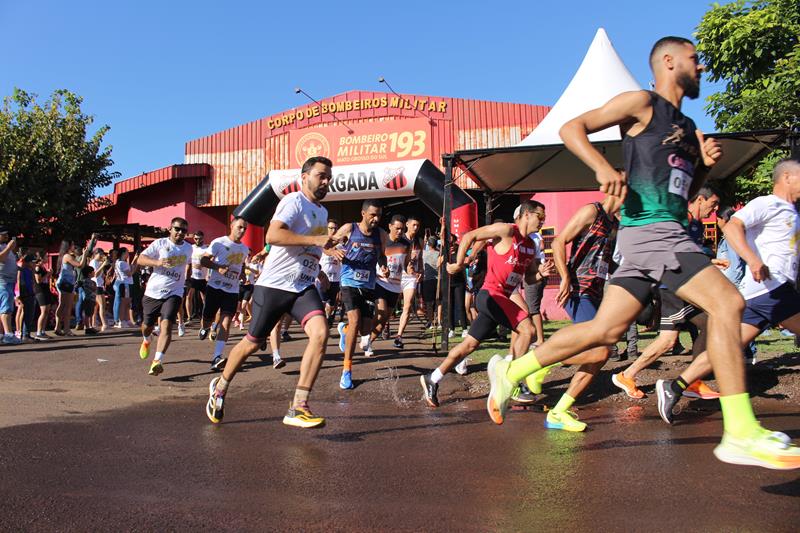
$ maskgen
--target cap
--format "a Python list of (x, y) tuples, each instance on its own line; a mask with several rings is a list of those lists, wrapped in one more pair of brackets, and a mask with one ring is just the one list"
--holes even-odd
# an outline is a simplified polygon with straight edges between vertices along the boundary
[(2, 233), (8, 234), (9, 232), (8, 228), (4, 226), (0, 226), (0, 234), (4, 234)]
[(514, 212), (513, 217), (515, 219), (519, 218), (519, 217), (521, 213), (521, 205), (517, 207)]

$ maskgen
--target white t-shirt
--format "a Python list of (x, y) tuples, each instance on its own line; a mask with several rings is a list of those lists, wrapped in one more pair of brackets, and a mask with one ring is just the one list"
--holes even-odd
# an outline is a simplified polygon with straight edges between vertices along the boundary
[(208, 273), (208, 268), (201, 266), (200, 260), (204, 256), (208, 249), (208, 245), (199, 246), (193, 243), (192, 248), (192, 258), (191, 256), (192, 268), (191, 275), (192, 279), (201, 280), (207, 279)]
[(92, 279), (94, 280), (98, 287), (105, 287), (104, 276), (102, 273), (98, 272), (98, 268), (102, 265), (104, 261), (96, 259), (92, 259), (88, 264), (94, 269), (95, 275)]
[(792, 204), (774, 195), (757, 197), (733, 215), (744, 224), (748, 244), (768, 267), (771, 278), (759, 283), (754, 280), (748, 264), (740, 289), (745, 299), (750, 299), (770, 291), (787, 282), (795, 283), (798, 267), (798, 239), (800, 239), (800, 218)]
[(341, 261), (334, 257), (323, 253), (323, 254), (320, 260), (320, 266), (322, 271), (327, 277), (330, 282), (340, 282), (342, 265)]
[(121, 283), (132, 285), (133, 281), (131, 267), (127, 261), (117, 260), (115, 263), (115, 269), (116, 279)]
[(249, 248), (242, 243), (236, 243), (227, 236), (223, 236), (213, 240), (207, 250), (205, 255), (211, 255), (215, 263), (229, 266), (228, 270), (224, 275), (220, 273), (215, 269), (209, 269), (208, 286), (221, 290), (228, 293), (239, 293), (239, 281), (242, 270), (249, 253)]
[(186, 277), (187, 264), (192, 260), (192, 246), (185, 241), (179, 245), (175, 244), (168, 238), (159, 238), (151, 243), (140, 255), (155, 260), (169, 259), (169, 267), (160, 266), (154, 267), (146, 286), (145, 295), (151, 298), (163, 300), (171, 296), (183, 296)]
[[(263, 270), (256, 284), (262, 286), (298, 293), (304, 290), (315, 282), (319, 271), (319, 265), (322, 255), (322, 248), (318, 246), (283, 246), (273, 245), (265, 262)], [(311, 201), (300, 191), (285, 196), (279, 203), (272, 219), (282, 221), (292, 232), (302, 235), (327, 236), (327, 223), (328, 213), (326, 208)]]
[(251, 262), (246, 265), (248, 271), (246, 275), (246, 284), (250, 285), (255, 283), (263, 268), (263, 262)]

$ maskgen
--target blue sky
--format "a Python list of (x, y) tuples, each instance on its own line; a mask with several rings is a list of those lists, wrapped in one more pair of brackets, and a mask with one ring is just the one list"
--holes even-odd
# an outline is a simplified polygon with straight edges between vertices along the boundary
[[(105, 140), (113, 146), (114, 169), (124, 178), (183, 161), (184, 142), (306, 103), (293, 89), (299, 85), (317, 99), (354, 89), (383, 90), (376, 78), (383, 75), (399, 92), (548, 105), (553, 105), (578, 67), (598, 27), (604, 27), (622, 59), (644, 88), (650, 79), (646, 58), (653, 41), (667, 34), (690, 37), (710, 3), (700, 0), (674, 0), (670, 2), (614, 1), (523, 2), (419, 1), (385, 4), (377, 2), (218, 2), (196, 1), (81, 2), (0, 0), (0, 95), (10, 95), (15, 86), (44, 97), (62, 87), (84, 96), (84, 110), (112, 128)], [(704, 83), (702, 98), (685, 104), (684, 109), (705, 131), (713, 131), (713, 121), (705, 116), (703, 99), (716, 89)]]

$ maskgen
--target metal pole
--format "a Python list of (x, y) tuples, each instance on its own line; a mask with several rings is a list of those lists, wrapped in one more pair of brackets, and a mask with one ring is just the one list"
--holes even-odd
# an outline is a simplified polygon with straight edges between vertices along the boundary
[[(443, 160), (445, 167), (445, 174), (443, 216), (443, 235), (442, 252), (445, 258), (443, 264), (446, 265), (450, 259), (450, 245), (451, 237), (450, 233), (452, 202), (453, 168), (454, 156), (451, 154), (443, 154)], [(445, 352), (449, 351), (448, 335), (450, 330), (451, 324), (450, 308), (451, 304), (450, 291), (450, 277), (444, 270), (441, 275), (442, 299), (442, 347)]]

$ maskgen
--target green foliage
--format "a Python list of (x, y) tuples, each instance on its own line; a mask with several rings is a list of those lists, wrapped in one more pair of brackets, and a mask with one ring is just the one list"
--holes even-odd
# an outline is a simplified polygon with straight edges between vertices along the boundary
[[(796, 0), (738, 0), (724, 5), (713, 4), (701, 21), (696, 32), (697, 48), (702, 62), (707, 65), (708, 79), (714, 82), (725, 81), (725, 90), (709, 97), (706, 109), (714, 118), (718, 131), (741, 131), (786, 128), (800, 120), (800, 3)], [(762, 162), (752, 175), (738, 177), (735, 186), (729, 188), (735, 201), (745, 201), (771, 191), (771, 171), (775, 161), (780, 158), (773, 154)]]
[(22, 234), (28, 241), (49, 242), (85, 235), (93, 221), (88, 216), (90, 203), (95, 200), (95, 188), (109, 185), (117, 174), (107, 170), (113, 164), (110, 146), (102, 147), (102, 140), (110, 127), (102, 126), (89, 138), (88, 131), (93, 121), (92, 117), (83, 113), (81, 109), (82, 98), (66, 90), (55, 91), (49, 100), (40, 105), (36, 100), (36, 96), (15, 88), (14, 95), (4, 98), (0, 119), (0, 196), (3, 200), (3, 209), (0, 213), (0, 224), (8, 226), (13, 232)]

